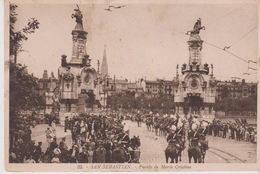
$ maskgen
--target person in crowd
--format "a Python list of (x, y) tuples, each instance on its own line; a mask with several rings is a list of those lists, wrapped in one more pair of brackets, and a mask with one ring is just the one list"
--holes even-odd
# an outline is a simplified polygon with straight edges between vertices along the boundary
[(57, 140), (56, 136), (55, 138), (54, 136), (53, 140), (50, 145), (50, 151), (52, 151), (56, 148), (58, 147)]
[(33, 158), (38, 164), (38, 161), (42, 153), (42, 147), (41, 149), (42, 143), (43, 142), (38, 142), (38, 146), (36, 146), (33, 156)]
[(81, 148), (80, 152), (79, 150), (78, 163), (88, 163), (88, 156), (87, 147), (83, 145)]
[(228, 129), (228, 125), (226, 124), (225, 123), (223, 130), (223, 134), (222, 138), (226, 138), (227, 133)]
[(48, 119), (49, 123), (49, 127), (51, 127), (53, 121), (53, 117), (51, 113), (49, 116), (49, 121)]
[(106, 156), (106, 150), (103, 146), (103, 142), (101, 140), (99, 143), (99, 146), (96, 150), (96, 157), (97, 163), (105, 163), (106, 161), (105, 162)]
[(52, 132), (49, 127), (48, 127), (46, 131), (45, 130), (46, 136), (46, 140), (48, 144), (48, 146), (50, 146), (52, 139)]
[(64, 128), (64, 132), (67, 132), (67, 129), (69, 129), (69, 123), (68, 116), (66, 116), (65, 119)]
[(71, 155), (70, 154), (71, 159), (70, 157), (70, 163), (76, 163), (79, 161), (77, 160), (79, 151), (78, 149), (78, 145), (73, 145), (72, 150), (71, 148), (69, 152)]
[(12, 147), (10, 150), (9, 161), (9, 163), (14, 163), (16, 159), (16, 154), (14, 153)]
[(56, 136), (56, 121), (54, 119), (51, 125), (52, 131), (53, 136)]
[(58, 155), (56, 155), (52, 158), (51, 163), (60, 163), (60, 161), (58, 157)]
[(34, 159), (32, 159), (32, 155), (28, 156), (30, 157), (24, 162), (27, 163), (36, 163)]
[(67, 138), (63, 137), (61, 143), (60, 141), (59, 147), (61, 151), (67, 151), (68, 149), (68, 147), (66, 143), (66, 139)]
[(93, 163), (93, 154), (94, 154), (91, 146), (89, 146), (88, 149), (87, 154), (88, 152), (88, 163)]
[(32, 126), (34, 129), (36, 125), (36, 121), (34, 119), (32, 122)]
[(44, 163), (45, 162), (44, 159), (44, 153), (43, 151), (39, 157), (38, 162), (39, 163)]

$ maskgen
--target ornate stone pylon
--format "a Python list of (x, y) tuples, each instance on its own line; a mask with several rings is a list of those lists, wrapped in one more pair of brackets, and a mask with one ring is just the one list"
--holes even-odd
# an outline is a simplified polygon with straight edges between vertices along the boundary
[(199, 114), (202, 116), (209, 115), (214, 116), (213, 104), (215, 103), (216, 89), (216, 81), (213, 74), (209, 75), (209, 67), (207, 63), (202, 66), (202, 58), (201, 54), (203, 41), (199, 35), (200, 30), (206, 28), (201, 26), (201, 18), (195, 24), (193, 30), (188, 32), (190, 36), (188, 41), (189, 55), (189, 63), (187, 64), (184, 63), (181, 68), (181, 75), (179, 76), (177, 72), (174, 85), (175, 86), (174, 93), (174, 100), (176, 104), (176, 109), (177, 113), (182, 114)]

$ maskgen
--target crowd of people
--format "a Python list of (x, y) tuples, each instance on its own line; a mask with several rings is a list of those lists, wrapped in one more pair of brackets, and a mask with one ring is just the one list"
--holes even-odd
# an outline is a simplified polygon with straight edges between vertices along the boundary
[[(195, 138), (202, 134), (206, 135), (206, 134), (214, 136), (242, 141), (256, 142), (257, 136), (255, 129), (242, 120), (240, 122), (236, 120), (237, 123), (224, 123), (219, 120), (214, 119), (212, 122), (202, 121), (198, 121), (197, 116), (191, 116), (187, 119), (185, 116), (173, 115), (162, 115), (164, 116), (150, 114), (142, 117), (139, 113), (132, 117), (117, 116), (99, 115), (81, 115), (70, 118), (66, 117), (64, 127), (64, 132), (71, 132), (71, 138), (65, 137), (62, 138), (58, 141), (56, 134), (56, 119), (52, 119), (49, 123), (49, 127), (45, 130), (47, 146), (46, 152), (42, 150), (42, 142), (35, 143), (31, 138), (32, 130), (36, 125), (32, 118), (26, 117), (21, 117), (16, 131), (10, 130), (10, 149), (9, 162), (12, 163), (109, 163), (113, 162), (113, 150), (121, 146), (129, 155), (129, 149), (134, 151), (137, 147), (135, 143), (134, 147), (130, 142), (131, 141), (128, 128), (122, 123), (123, 119), (132, 119), (132, 121), (140, 121), (146, 124), (148, 131), (153, 131), (160, 136), (164, 136), (169, 144), (174, 138), (179, 150), (183, 150), (185, 145), (185, 136), (188, 136), (188, 139)], [(184, 132), (188, 130), (187, 134)]]
[[(63, 137), (59, 143), (56, 136), (56, 127), (55, 120), (52, 122), (45, 132), (46, 134), (46, 139), (48, 146), (46, 151), (42, 151), (42, 142), (39, 142), (36, 146), (35, 142), (25, 136), (20, 136), (20, 134), (14, 142), (14, 146), (10, 150), (9, 162), (12, 163), (109, 163), (113, 162), (112, 153), (115, 148), (123, 147), (127, 152), (129, 148), (135, 149), (137, 146), (131, 146), (128, 131), (122, 122), (121, 118), (115, 118), (102, 115), (81, 115), (68, 119), (67, 117), (65, 121), (64, 132), (71, 131), (71, 137), (72, 141), (69, 147), (67, 140), (69, 138)], [(30, 129), (30, 124), (25, 128)]]
[(255, 129), (250, 125), (247, 124), (246, 119), (245, 121), (241, 121), (237, 120), (236, 123), (227, 123), (229, 122), (224, 123), (218, 120), (215, 120), (215, 118), (211, 124), (210, 122), (208, 134), (217, 137), (219, 137), (231, 139), (235, 139), (238, 141), (246, 141), (254, 143), (258, 142), (257, 141), (257, 133)]

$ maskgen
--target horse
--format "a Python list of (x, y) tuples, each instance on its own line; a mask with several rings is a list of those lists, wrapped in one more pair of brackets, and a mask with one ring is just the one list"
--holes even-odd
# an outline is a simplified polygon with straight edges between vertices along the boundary
[(140, 126), (141, 128), (141, 117), (140, 116), (136, 116), (136, 120), (139, 128)]
[(206, 140), (204, 139), (205, 140), (202, 139), (200, 140), (199, 141), (199, 142), (201, 146), (200, 147), (201, 151), (202, 163), (204, 163), (206, 152), (206, 151), (208, 148), (208, 144)]
[(147, 130), (150, 131), (152, 130), (152, 118), (147, 118), (146, 122)]
[(137, 150), (139, 146), (140, 148), (141, 144), (139, 136), (135, 137), (134, 135), (134, 137), (130, 139), (130, 144), (131, 148), (135, 150), (136, 148)]
[(115, 163), (123, 163), (128, 162), (128, 164), (131, 160), (131, 158), (129, 154), (127, 154), (126, 149), (125, 151), (124, 147), (118, 147), (114, 149), (112, 153), (112, 162)]
[(196, 140), (191, 140), (191, 145), (188, 149), (189, 164), (190, 162), (191, 164), (191, 160), (192, 158), (194, 159), (194, 163), (201, 163), (201, 150), (198, 145), (198, 141)]
[(155, 122), (154, 127), (156, 135), (157, 137), (158, 133), (158, 129), (160, 128), (160, 123), (159, 122)]
[(176, 147), (173, 145), (169, 145), (165, 150), (166, 163), (168, 163), (168, 159), (171, 158), (171, 159), (170, 163), (174, 163), (174, 159), (176, 164), (177, 162), (178, 164), (178, 151), (177, 147)]

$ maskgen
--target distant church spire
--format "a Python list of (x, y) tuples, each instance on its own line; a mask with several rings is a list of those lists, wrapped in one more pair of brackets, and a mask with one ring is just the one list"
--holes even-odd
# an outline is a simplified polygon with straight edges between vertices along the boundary
[(108, 67), (106, 55), (106, 46), (105, 44), (104, 49), (103, 58), (101, 66), (101, 75), (103, 76), (108, 75)]

